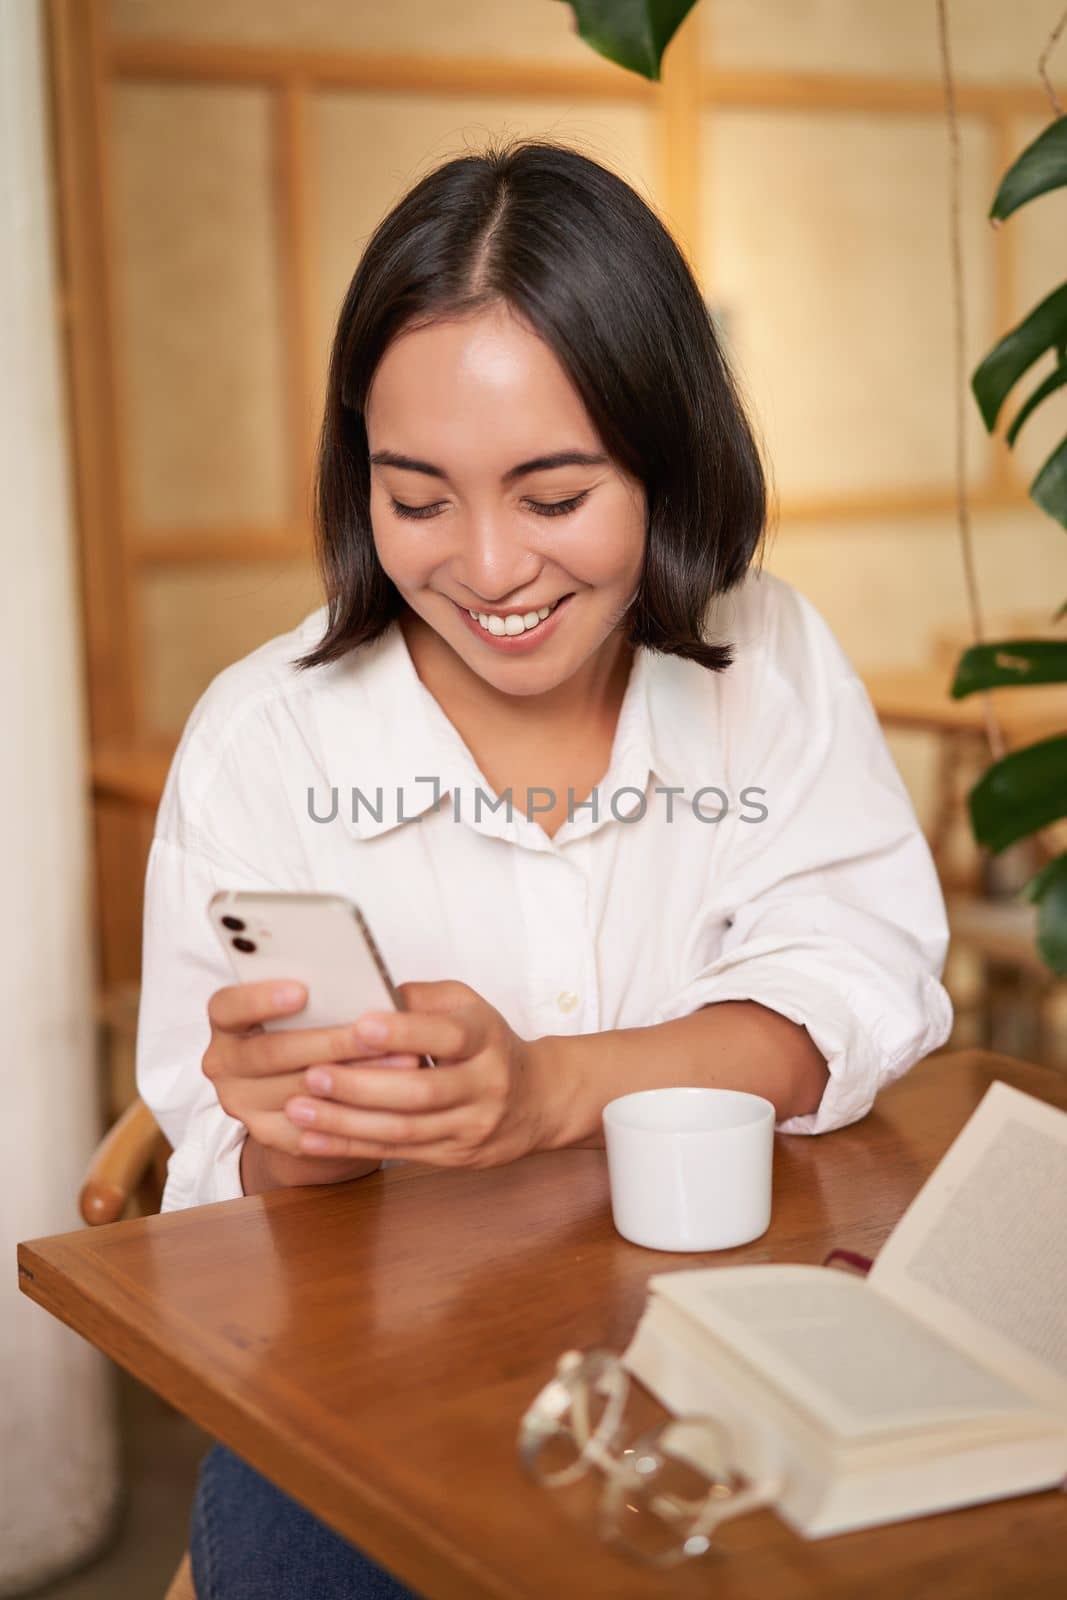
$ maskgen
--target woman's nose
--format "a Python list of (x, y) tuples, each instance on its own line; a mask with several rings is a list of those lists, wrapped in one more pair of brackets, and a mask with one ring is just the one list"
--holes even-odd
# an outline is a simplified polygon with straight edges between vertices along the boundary
[(507, 605), (509, 596), (526, 591), (536, 578), (543, 564), (543, 557), (520, 541), (513, 524), (509, 526), (505, 518), (487, 516), (468, 523), (466, 534), (454, 565), (455, 576), (470, 594), (490, 606)]

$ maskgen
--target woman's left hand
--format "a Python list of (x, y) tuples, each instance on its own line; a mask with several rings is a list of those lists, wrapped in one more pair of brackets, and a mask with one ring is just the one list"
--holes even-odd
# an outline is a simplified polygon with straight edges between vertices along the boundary
[[(406, 1010), (364, 1013), (355, 1026), (373, 1018), (385, 1025), (380, 1038), (367, 1038), (366, 1058), (308, 1068), (304, 1075), (306, 1093), (288, 1100), (285, 1115), (304, 1131), (299, 1144), (306, 1153), (327, 1156), (408, 1159), (446, 1166), (488, 1167), (512, 1161), (542, 1146), (546, 1107), (542, 1105), (529, 1042), (519, 1037), (496, 1009), (465, 983), (449, 981), (405, 983), (397, 986)], [(418, 1069), (418, 1058), (423, 1052), (433, 1057), (438, 1069)]]

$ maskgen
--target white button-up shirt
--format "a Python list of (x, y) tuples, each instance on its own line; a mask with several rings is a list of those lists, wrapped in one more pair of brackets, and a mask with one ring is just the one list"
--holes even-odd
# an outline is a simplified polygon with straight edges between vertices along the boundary
[(734, 643), (734, 663), (722, 674), (641, 648), (636, 650), (607, 771), (593, 795), (574, 794), (572, 813), (551, 838), (525, 810), (547, 802), (536, 793), (497, 796), (442, 708), (418, 677), (399, 626), (330, 666), (300, 672), (290, 662), (322, 637), (324, 609), (218, 674), (185, 725), (158, 811), (147, 871), (137, 1065), (138, 1088), (173, 1146), (163, 1210), (239, 1196), (243, 1125), (224, 1112), (200, 1064), (211, 1034), (205, 1009), (212, 991), (235, 980), (205, 911), (214, 890), (270, 888), (345, 894), (360, 904), (396, 982), (458, 978), (482, 994), (523, 1038), (657, 1025), (717, 1001), (753, 999), (805, 1026), (829, 1064), (829, 1080), (818, 1110), (779, 1123), (785, 1133), (821, 1133), (863, 1117), (880, 1088), (948, 1039), (953, 1011), (940, 979), (949, 941), (945, 907), (930, 853), (863, 684), (817, 609), (783, 579), (753, 570), (738, 588), (709, 606), (710, 637)]

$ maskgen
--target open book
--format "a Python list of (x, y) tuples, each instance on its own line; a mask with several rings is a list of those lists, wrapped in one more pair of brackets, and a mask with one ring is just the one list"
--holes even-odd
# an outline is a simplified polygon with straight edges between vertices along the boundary
[(1067, 1115), (997, 1080), (885, 1243), (868, 1277), (807, 1265), (713, 1267), (656, 1274), (649, 1279), (650, 1298), (622, 1362), (673, 1413), (716, 1415), (730, 1426), (736, 1440), (736, 1468), (748, 1478), (779, 1478), (775, 1508), (798, 1533), (813, 1538), (1057, 1485), (1067, 1474)]

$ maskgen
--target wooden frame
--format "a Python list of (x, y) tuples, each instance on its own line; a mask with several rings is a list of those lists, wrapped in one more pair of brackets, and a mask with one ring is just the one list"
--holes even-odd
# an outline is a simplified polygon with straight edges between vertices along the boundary
[[(124, 524), (127, 589), (142, 568), (241, 559), (307, 559), (315, 430), (307, 422), (313, 404), (308, 285), (312, 282), (307, 96), (320, 88), (449, 94), (480, 93), (655, 104), (659, 107), (659, 169), (665, 212), (695, 267), (703, 201), (695, 135), (699, 118), (709, 107), (906, 115), (942, 112), (941, 83), (907, 78), (716, 69), (700, 62), (699, 13), (693, 12), (666, 53), (660, 86), (592, 58), (582, 67), (488, 58), (439, 58), (149, 39), (102, 38), (94, 55), (98, 100), (112, 83), (124, 81), (258, 85), (274, 92), (279, 254), (285, 293), (290, 459), (289, 521), (283, 526), (251, 528), (230, 524), (153, 532), (135, 521)], [(785, 524), (827, 524), (952, 512), (956, 491), (948, 481), (940, 488), (795, 497), (784, 501), (780, 513)], [(956, 92), (960, 113), (986, 121), (995, 133), (990, 192), (1015, 148), (1012, 130), (1015, 116), (1041, 114), (1046, 104), (1038, 86), (962, 83)], [(1006, 509), (1026, 502), (1010, 453), (996, 450), (988, 480), (973, 487), (972, 502), (977, 509)], [(1003, 329), (1014, 315), (1014, 265), (1010, 239), (1006, 235), (993, 261), (997, 328)], [(110, 261), (103, 225), (98, 230), (101, 259)], [(51, 0), (54, 10), (70, 13), (70, 0)], [(89, 13), (99, 13), (99, 0), (89, 0)]]
[(59, 221), (61, 300), (67, 356), (75, 494), (87, 654), (90, 720), (93, 740), (124, 735), (140, 723), (133, 663), (137, 656), (120, 441), (120, 413), (114, 359), (114, 270), (107, 217), (109, 199), (104, 52), (98, 5), (51, 0), (47, 11), (52, 75), (52, 110)]

